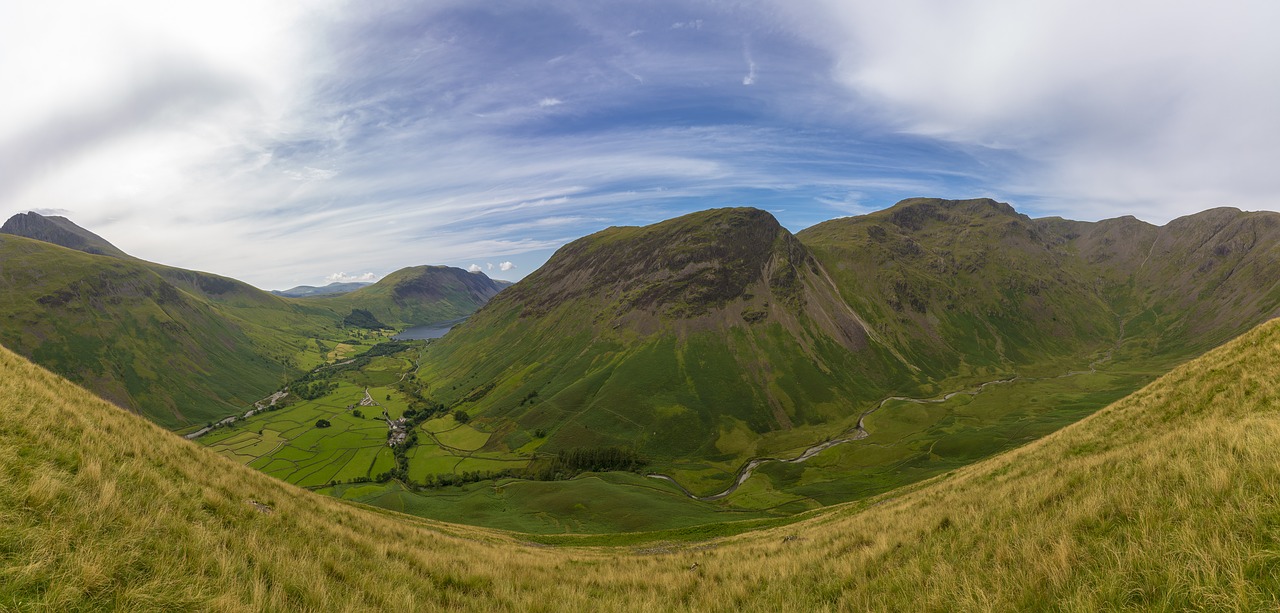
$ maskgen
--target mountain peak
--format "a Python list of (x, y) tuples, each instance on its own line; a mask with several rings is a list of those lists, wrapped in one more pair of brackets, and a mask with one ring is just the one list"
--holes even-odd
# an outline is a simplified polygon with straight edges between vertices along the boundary
[(700, 315), (742, 295), (757, 281), (787, 275), (790, 266), (778, 265), (779, 257), (794, 266), (809, 258), (800, 243), (766, 211), (743, 207), (700, 211), (647, 226), (612, 227), (567, 244), (554, 254), (546, 265), (513, 287), (509, 299), (522, 301), (528, 314), (541, 313), (576, 298), (613, 301), (619, 312), (638, 310), (681, 317)]
[(101, 237), (60, 216), (46, 216), (33, 212), (15, 214), (0, 227), (0, 232), (29, 238), (92, 254), (123, 258), (130, 257), (125, 253)]

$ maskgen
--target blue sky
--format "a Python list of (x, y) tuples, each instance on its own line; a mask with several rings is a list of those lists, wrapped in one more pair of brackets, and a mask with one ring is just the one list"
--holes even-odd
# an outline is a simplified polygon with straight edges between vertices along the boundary
[(995, 197), (1032, 216), (1057, 215), (1088, 220), (1131, 214), (1156, 223), (1214, 206), (1275, 210), (1280, 189), (1280, 80), (1279, 3), (1268, 2), (965, 1), (536, 1), (130, 3), (127, 8), (51, 0), (0, 6), (0, 80), (9, 94), (0, 101), (0, 211), (63, 214), (142, 258), (234, 276), (268, 289), (382, 275), (404, 266), (430, 263), (477, 267), (496, 278), (521, 279), (567, 241), (611, 225), (645, 224), (704, 208), (746, 205), (770, 210), (793, 232), (826, 219), (878, 210), (908, 196)]

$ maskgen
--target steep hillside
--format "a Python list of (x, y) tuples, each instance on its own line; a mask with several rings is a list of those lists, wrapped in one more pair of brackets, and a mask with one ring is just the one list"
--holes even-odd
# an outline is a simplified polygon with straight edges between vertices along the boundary
[(1135, 338), (1128, 351), (1189, 356), (1220, 344), (1265, 320), (1280, 315), (1280, 214), (1269, 212), (1245, 212), (1231, 208), (1218, 208), (1180, 218), (1158, 227), (1127, 217), (1091, 223), (1049, 219), (1036, 221), (1042, 228), (1059, 236), (1068, 250), (1086, 262), (1106, 296), (1128, 320), (1127, 335)]
[(821, 266), (796, 239), (765, 212), (753, 209), (721, 209), (692, 214), (650, 226), (611, 228), (565, 245), (540, 269), (494, 298), (488, 305), (425, 352), (420, 378), (431, 398), (524, 432), (545, 431), (544, 452), (577, 447), (632, 446), (656, 460), (701, 459), (729, 466), (760, 450), (763, 437), (780, 433), (810, 433), (815, 425), (854, 426), (858, 405), (912, 383), (910, 368), (869, 334), (861, 317), (841, 300)]
[(1059, 245), (1062, 241), (1007, 205), (986, 199), (956, 201), (920, 198), (905, 200), (884, 211), (820, 223), (796, 235), (833, 275), (844, 299), (861, 312), (883, 336), (902, 346), (902, 351), (929, 377), (942, 378), (976, 372), (1007, 372), (1060, 356), (1083, 355), (1114, 345), (1119, 333), (1117, 317), (1076, 258)]
[(1110, 408), (1024, 448), (875, 500), (821, 512), (798, 523), (707, 541), (703, 531), (650, 536), (663, 541), (642, 547), (535, 547), (504, 533), (439, 524), (353, 506), (294, 488), (172, 436), (0, 348), (0, 522), (0, 602), (18, 610), (636, 610), (779, 611), (862, 610), (1275, 610), (1280, 601), (1280, 384), (1280, 324), (1270, 323), (1179, 369)]
[(509, 284), (495, 281), (481, 273), (472, 273), (455, 267), (439, 266), (416, 266), (398, 270), (388, 275), (378, 282), (341, 295), (311, 297), (304, 301), (306, 305), (325, 309), (342, 318), (357, 309), (367, 311), (379, 322), (399, 328), (458, 319), (471, 314)]
[(7, 235), (0, 238), (0, 343), (81, 383), (122, 406), (138, 411), (168, 427), (199, 423), (248, 405), (282, 383), (282, 366), (265, 358), (260, 344), (213, 305), (175, 286), (133, 259), (96, 256), (34, 240)]

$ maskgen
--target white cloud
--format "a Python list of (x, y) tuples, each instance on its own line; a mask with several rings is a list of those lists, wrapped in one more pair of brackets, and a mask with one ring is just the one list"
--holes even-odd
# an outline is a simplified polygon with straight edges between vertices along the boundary
[(511, 261), (503, 261), (499, 266), (501, 271), (505, 272), (511, 270), (517, 266)]
[(478, 264), (473, 263), (468, 267), (468, 271), (474, 273), (482, 272), (483, 268)]
[(676, 22), (671, 25), (671, 29), (676, 30), (684, 29), (701, 30), (703, 26), (703, 20), (698, 19), (684, 22)]
[(325, 277), (325, 283), (339, 283), (362, 282), (376, 282), (380, 276), (372, 272), (368, 272), (354, 275), (349, 275), (344, 272), (336, 272)]
[(862, 3), (825, 0), (825, 10), (797, 16), (803, 30), (823, 41), (835, 57), (834, 77), (846, 86), (864, 112), (905, 132), (973, 147), (1008, 151), (1032, 161), (1031, 167), (1009, 178), (1003, 188), (1075, 208), (1094, 206), (1101, 215), (1125, 207), (1158, 220), (1219, 204), (1274, 207), (1280, 184), (1273, 161), (1280, 158), (1280, 70), (1279, 3), (1255, 1), (1224, 4), (1058, 0), (1029, 3), (1016, 0), (906, 1), (890, 3)]
[(540, 100), (538, 104), (539, 108), (547, 108), (557, 106), (563, 104), (563, 101), (557, 98), (551, 97), (545, 97)]
[(493, 270), (494, 266), (492, 263), (486, 263), (486, 266), (487, 270)]

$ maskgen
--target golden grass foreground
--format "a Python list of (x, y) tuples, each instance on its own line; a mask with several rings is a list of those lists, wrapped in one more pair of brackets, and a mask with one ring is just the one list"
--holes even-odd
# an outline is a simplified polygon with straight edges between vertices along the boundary
[(304, 491), (239, 465), (106, 403), (4, 349), (0, 357), (0, 610), (383, 610), (585, 611), (1062, 610), (1277, 610), (1280, 591), (1280, 321), (1273, 321), (1186, 365), (1093, 416), (1023, 448), (867, 502), (838, 506), (800, 523), (706, 542), (601, 548), (531, 546), (515, 534), (444, 524), (352, 505)]

